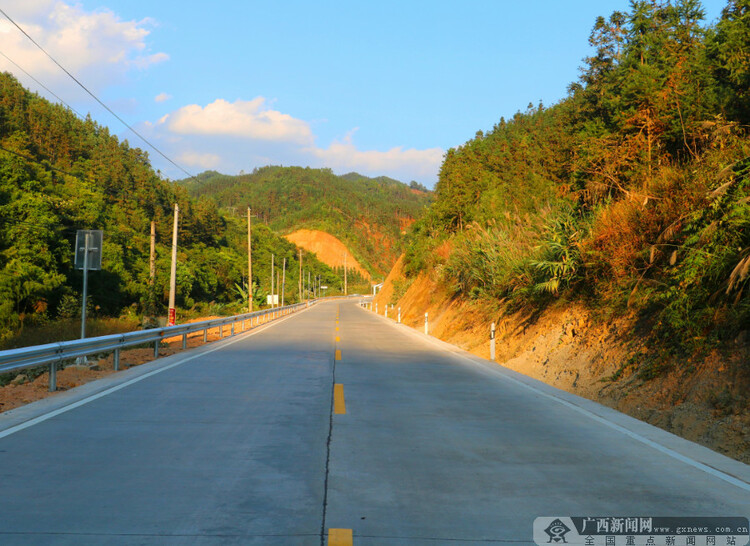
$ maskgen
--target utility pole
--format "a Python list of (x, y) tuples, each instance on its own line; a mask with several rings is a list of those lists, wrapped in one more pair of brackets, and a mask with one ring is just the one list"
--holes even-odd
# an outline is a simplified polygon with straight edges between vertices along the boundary
[(156, 255), (156, 236), (155, 221), (151, 221), (150, 242), (150, 266), (149, 270), (150, 274), (149, 281), (152, 290), (155, 283), (156, 269), (156, 265), (155, 261)]
[(283, 271), (282, 280), (281, 301), (281, 306), (283, 307), (285, 303), (285, 283), (286, 261), (286, 257), (284, 257), (283, 260)]
[(311, 291), (311, 273), (308, 269), (307, 290), (307, 297), (308, 301), (310, 299)]
[(271, 267), (271, 306), (273, 309), (274, 305), (274, 254), (272, 254)]
[(253, 237), (253, 233), (250, 220), (250, 207), (247, 207), (247, 313), (253, 313)]
[(303, 298), (302, 295), (303, 276), (302, 267), (302, 251), (300, 247), (299, 252), (299, 284), (298, 282), (299, 288), (299, 300), (297, 300), (301, 303)]
[(348, 293), (347, 274), (347, 256), (345, 252), (344, 257), (344, 293), (345, 297)]
[[(281, 285), (280, 280), (280, 274), (277, 269), (276, 274), (276, 285), (277, 291), (278, 291)], [(280, 301), (280, 299), (278, 293), (277, 296), (277, 300), (276, 305), (278, 308)]]
[(170, 283), (168, 319), (168, 326), (172, 326), (176, 324), (175, 294), (176, 288), (176, 272), (177, 250), (178, 224), (179, 212), (179, 208), (177, 203), (174, 204), (174, 217), (173, 232), (172, 249)]

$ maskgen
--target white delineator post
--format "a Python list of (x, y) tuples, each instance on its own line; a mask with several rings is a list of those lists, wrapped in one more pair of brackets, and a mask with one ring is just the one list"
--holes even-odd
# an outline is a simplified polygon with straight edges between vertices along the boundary
[(428, 321), (428, 312), (425, 312), (424, 321), (424, 333), (427, 335), (429, 335)]
[(495, 323), (493, 322), (491, 323), (490, 342), (490, 357), (492, 361), (495, 361), (496, 352), (495, 347)]
[(401, 307), (399, 307), (398, 310), (398, 322), (400, 325), (401, 321)]
[(175, 294), (176, 290), (176, 272), (177, 250), (178, 224), (179, 208), (177, 203), (174, 204), (174, 218), (173, 231), (170, 282), (169, 300), (168, 309), (168, 326), (172, 326), (176, 324)]
[(388, 316), (388, 306), (386, 303), (384, 313), (385, 318), (389, 317)]

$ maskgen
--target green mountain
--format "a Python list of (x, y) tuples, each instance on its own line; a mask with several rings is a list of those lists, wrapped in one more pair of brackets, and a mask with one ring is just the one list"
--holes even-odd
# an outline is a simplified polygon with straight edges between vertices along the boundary
[(183, 180), (178, 183), (196, 198), (210, 198), (223, 210), (230, 214), (243, 215), (249, 205), (253, 213), (274, 230), (287, 233), (302, 228), (326, 231), (343, 241), (359, 261), (374, 275), (385, 275), (401, 253), (399, 241), (403, 231), (421, 215), (431, 199), (431, 194), (414, 181), (410, 186), (386, 177), (370, 178), (354, 173), (336, 177), (330, 169), (270, 166), (236, 176), (223, 175), (212, 171), (205, 172), (192, 179)]
[[(201, 310), (201, 305), (213, 302), (239, 312), (241, 303), (236, 285), (246, 282), (247, 252), (246, 226), (242, 219), (221, 215), (212, 199), (190, 197), (185, 189), (161, 178), (153, 171), (146, 153), (111, 135), (108, 130), (88, 118), (81, 120), (63, 106), (55, 105), (23, 88), (10, 74), (0, 74), (0, 341), (23, 327), (68, 317), (80, 312), (81, 273), (73, 268), (73, 251), (77, 229), (103, 229), (104, 235), (102, 270), (89, 274), (91, 316), (116, 316), (122, 312), (163, 313), (168, 292), (173, 206), (177, 202), (180, 208), (179, 246), (177, 276), (177, 303), (180, 308)], [(253, 231), (254, 282), (259, 303), (270, 288), (270, 257), (275, 253), (277, 265), (287, 258), (287, 303), (297, 299), (298, 276), (297, 247), (260, 224)], [(304, 267), (334, 289), (342, 284), (338, 274), (313, 258), (305, 260)], [(157, 223), (157, 273), (153, 286), (149, 280), (150, 221)]]
[[(750, 55), (750, 1), (730, 0), (717, 23), (706, 26), (699, 1), (678, 0), (670, 2), (633, 1), (630, 10), (597, 19), (589, 41), (596, 50), (585, 62), (580, 81), (570, 84), (568, 97), (551, 107), (533, 106), (448, 152), (437, 183), (435, 203), (410, 232), (404, 270), (410, 275), (439, 268), (445, 282), (457, 296), (497, 302), (509, 309), (536, 309), (552, 303), (579, 300), (609, 316), (635, 313), (645, 330), (663, 342), (664, 351), (683, 356), (742, 338), (750, 323)], [(642, 371), (646, 377), (659, 367), (647, 357)]]

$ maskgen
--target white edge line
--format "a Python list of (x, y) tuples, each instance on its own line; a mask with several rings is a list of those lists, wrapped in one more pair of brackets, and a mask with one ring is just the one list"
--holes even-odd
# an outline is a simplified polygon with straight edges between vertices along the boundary
[[(463, 354), (447, 350), (441, 343), (463, 350), (447, 342), (431, 336), (427, 336), (416, 329), (403, 324), (407, 329), (406, 331), (416, 335), (421, 339), (454, 355), (495, 376), (508, 380), (541, 396), (552, 400), (613, 429), (637, 441), (684, 463), (746, 491), (750, 491), (750, 484), (705, 464), (695, 460), (638, 434), (601, 416), (552, 394), (546, 393), (531, 385), (510, 376), (499, 370), (488, 367), (486, 363), (499, 364), (486, 360), (478, 361), (481, 357), (475, 356), (471, 358)], [(378, 317), (397, 327), (398, 323), (374, 313)]]
[[(282, 323), (296, 315), (294, 312), (290, 316), (274, 321), (265, 328), (255, 331), (241, 333), (233, 340), (229, 340), (219, 346), (206, 350), (194, 355), (186, 357), (176, 362), (153, 371), (144, 374), (125, 382), (78, 401), (52, 411), (0, 432), (0, 440), (15, 433), (77, 408), (127, 387), (138, 382), (203, 356), (219, 350), (252, 336), (267, 330), (274, 326)], [(309, 307), (301, 311), (303, 312), (311, 308)]]

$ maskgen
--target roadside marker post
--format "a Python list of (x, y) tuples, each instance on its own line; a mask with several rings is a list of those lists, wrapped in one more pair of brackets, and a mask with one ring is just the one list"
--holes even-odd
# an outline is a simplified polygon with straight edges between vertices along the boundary
[(495, 361), (496, 354), (495, 335), (495, 323), (493, 322), (491, 323), (490, 342), (490, 357), (492, 361)]
[(387, 303), (385, 307), (384, 314), (385, 318), (389, 317), (388, 316), (388, 306)]
[(401, 307), (399, 307), (398, 310), (398, 322), (400, 325), (401, 321)]
[(425, 312), (424, 319), (424, 333), (427, 335), (429, 335), (428, 321), (428, 312)]

